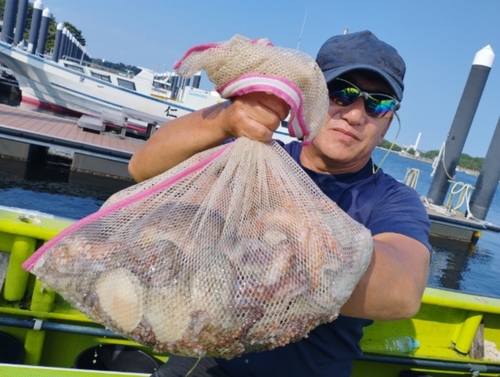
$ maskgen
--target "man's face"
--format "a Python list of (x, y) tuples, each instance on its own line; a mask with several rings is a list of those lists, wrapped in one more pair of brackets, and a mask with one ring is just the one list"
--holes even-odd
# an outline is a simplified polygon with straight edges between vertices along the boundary
[[(365, 109), (364, 98), (360, 97), (352, 104), (345, 106), (341, 106), (330, 100), (329, 110), (325, 123), (310, 147), (305, 147), (302, 162), (305, 166), (313, 170), (328, 173), (344, 173), (355, 172), (361, 169), (368, 161), (374, 148), (382, 141), (393, 118), (376, 118), (367, 114)], [(342, 76), (342, 78), (349, 81), (363, 91), (370, 93), (377, 93), (390, 94), (390, 88), (384, 80), (375, 75), (357, 71)]]

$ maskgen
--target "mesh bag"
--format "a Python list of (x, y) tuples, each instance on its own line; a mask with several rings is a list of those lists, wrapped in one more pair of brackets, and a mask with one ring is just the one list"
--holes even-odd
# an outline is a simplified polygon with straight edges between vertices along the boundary
[(268, 350), (304, 338), (315, 326), (334, 320), (369, 264), (373, 246), (370, 232), (351, 218), (323, 194), (280, 145), (240, 138), (235, 141), (198, 154), (160, 175), (116, 193), (95, 213), (73, 224), (39, 249), (23, 266), (92, 319), (117, 333), (150, 347), (157, 352), (169, 352), (184, 356), (212, 356), (230, 358), (249, 352)]
[(315, 136), (323, 124), (329, 103), (327, 89), (323, 74), (317, 64), (310, 56), (299, 50), (274, 46), (266, 39), (256, 39), (252, 40), (237, 34), (227, 42), (200, 45), (192, 48), (173, 66), (181, 76), (190, 77), (203, 68), (209, 78), (223, 98), (261, 90), (275, 94), (285, 100), (291, 107), (291, 117), (288, 125), (290, 136), (308, 140)]

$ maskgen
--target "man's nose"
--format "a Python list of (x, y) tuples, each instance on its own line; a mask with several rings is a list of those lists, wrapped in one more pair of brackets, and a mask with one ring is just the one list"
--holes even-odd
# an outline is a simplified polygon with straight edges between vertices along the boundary
[(366, 116), (364, 102), (364, 98), (360, 97), (353, 103), (345, 107), (343, 113), (343, 118), (347, 120), (351, 124), (355, 125), (357, 124), (361, 124), (365, 116)]

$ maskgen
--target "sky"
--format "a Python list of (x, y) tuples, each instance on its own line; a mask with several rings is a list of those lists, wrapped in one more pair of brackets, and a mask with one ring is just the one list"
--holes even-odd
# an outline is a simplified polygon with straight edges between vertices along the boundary
[[(204, 43), (227, 41), (236, 34), (252, 38), (268, 38), (274, 45), (289, 48), (297, 48), (314, 57), (324, 41), (333, 35), (364, 30), (370, 30), (380, 39), (394, 46), (406, 61), (405, 94), (399, 114), (401, 119), (401, 130), (396, 142), (404, 146), (414, 145), (421, 133), (417, 148), (421, 151), (438, 150), (446, 140), (452, 124), (477, 52), (489, 45), (496, 54), (500, 54), (500, 0), (381, 0), (377, 1), (361, 0), (351, 2), (334, 0), (253, 0), (249, 1), (227, 0), (145, 0), (141, 1), (129, 0), (43, 0), (43, 9), (48, 8), (58, 22), (69, 22), (79, 29), (87, 42), (87, 51), (92, 58), (148, 68), (158, 71), (172, 71), (174, 63), (191, 47)], [(500, 58), (496, 58), (490, 71), (463, 150), (473, 157), (485, 157), (500, 116)], [(399, 128), (394, 121), (385, 139), (393, 141)], [(212, 84), (203, 76), (201, 87), (211, 91)]]

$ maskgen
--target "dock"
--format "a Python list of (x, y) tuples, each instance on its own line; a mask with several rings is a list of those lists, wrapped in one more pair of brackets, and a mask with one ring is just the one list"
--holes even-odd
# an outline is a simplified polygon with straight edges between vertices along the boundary
[(466, 216), (460, 212), (456, 211), (447, 211), (445, 206), (435, 206), (424, 203), (431, 222), (431, 235), (443, 238), (450, 239), (467, 243), (471, 243), (475, 244), (482, 235), (482, 232), (487, 231), (498, 233), (500, 233), (500, 226), (486, 221)]
[(119, 179), (133, 180), (128, 172), (127, 166), (131, 157), (143, 144), (144, 140), (124, 136), (124, 132), (115, 133), (111, 132), (100, 132), (78, 125), (78, 120), (68, 119), (15, 107), (0, 104), (0, 156), (24, 161), (28, 161), (38, 158), (50, 148), (57, 148), (73, 153), (73, 158), (71, 170)]
[[(100, 118), (96, 118), (85, 116), (79, 119), (68, 119), (15, 107), (0, 104), (0, 156), (24, 161), (28, 161), (41, 157), (50, 147), (70, 151), (73, 155), (71, 170), (101, 176), (133, 181), (128, 172), (127, 166), (132, 155), (143, 145), (144, 140), (125, 136), (125, 120), (120, 129), (106, 130), (105, 122), (114, 119), (118, 123), (131, 117), (153, 125), (157, 124), (155, 120), (149, 120), (139, 114), (130, 114), (125, 111), (117, 119), (115, 114), (105, 114)], [(431, 223), (431, 235), (467, 243), (475, 243), (481, 236), (483, 231), (490, 231), (500, 233), (500, 227), (488, 222), (462, 216), (456, 212), (446, 212), (444, 207), (425, 203)], [(148, 127), (147, 134), (151, 133), (157, 127)]]

